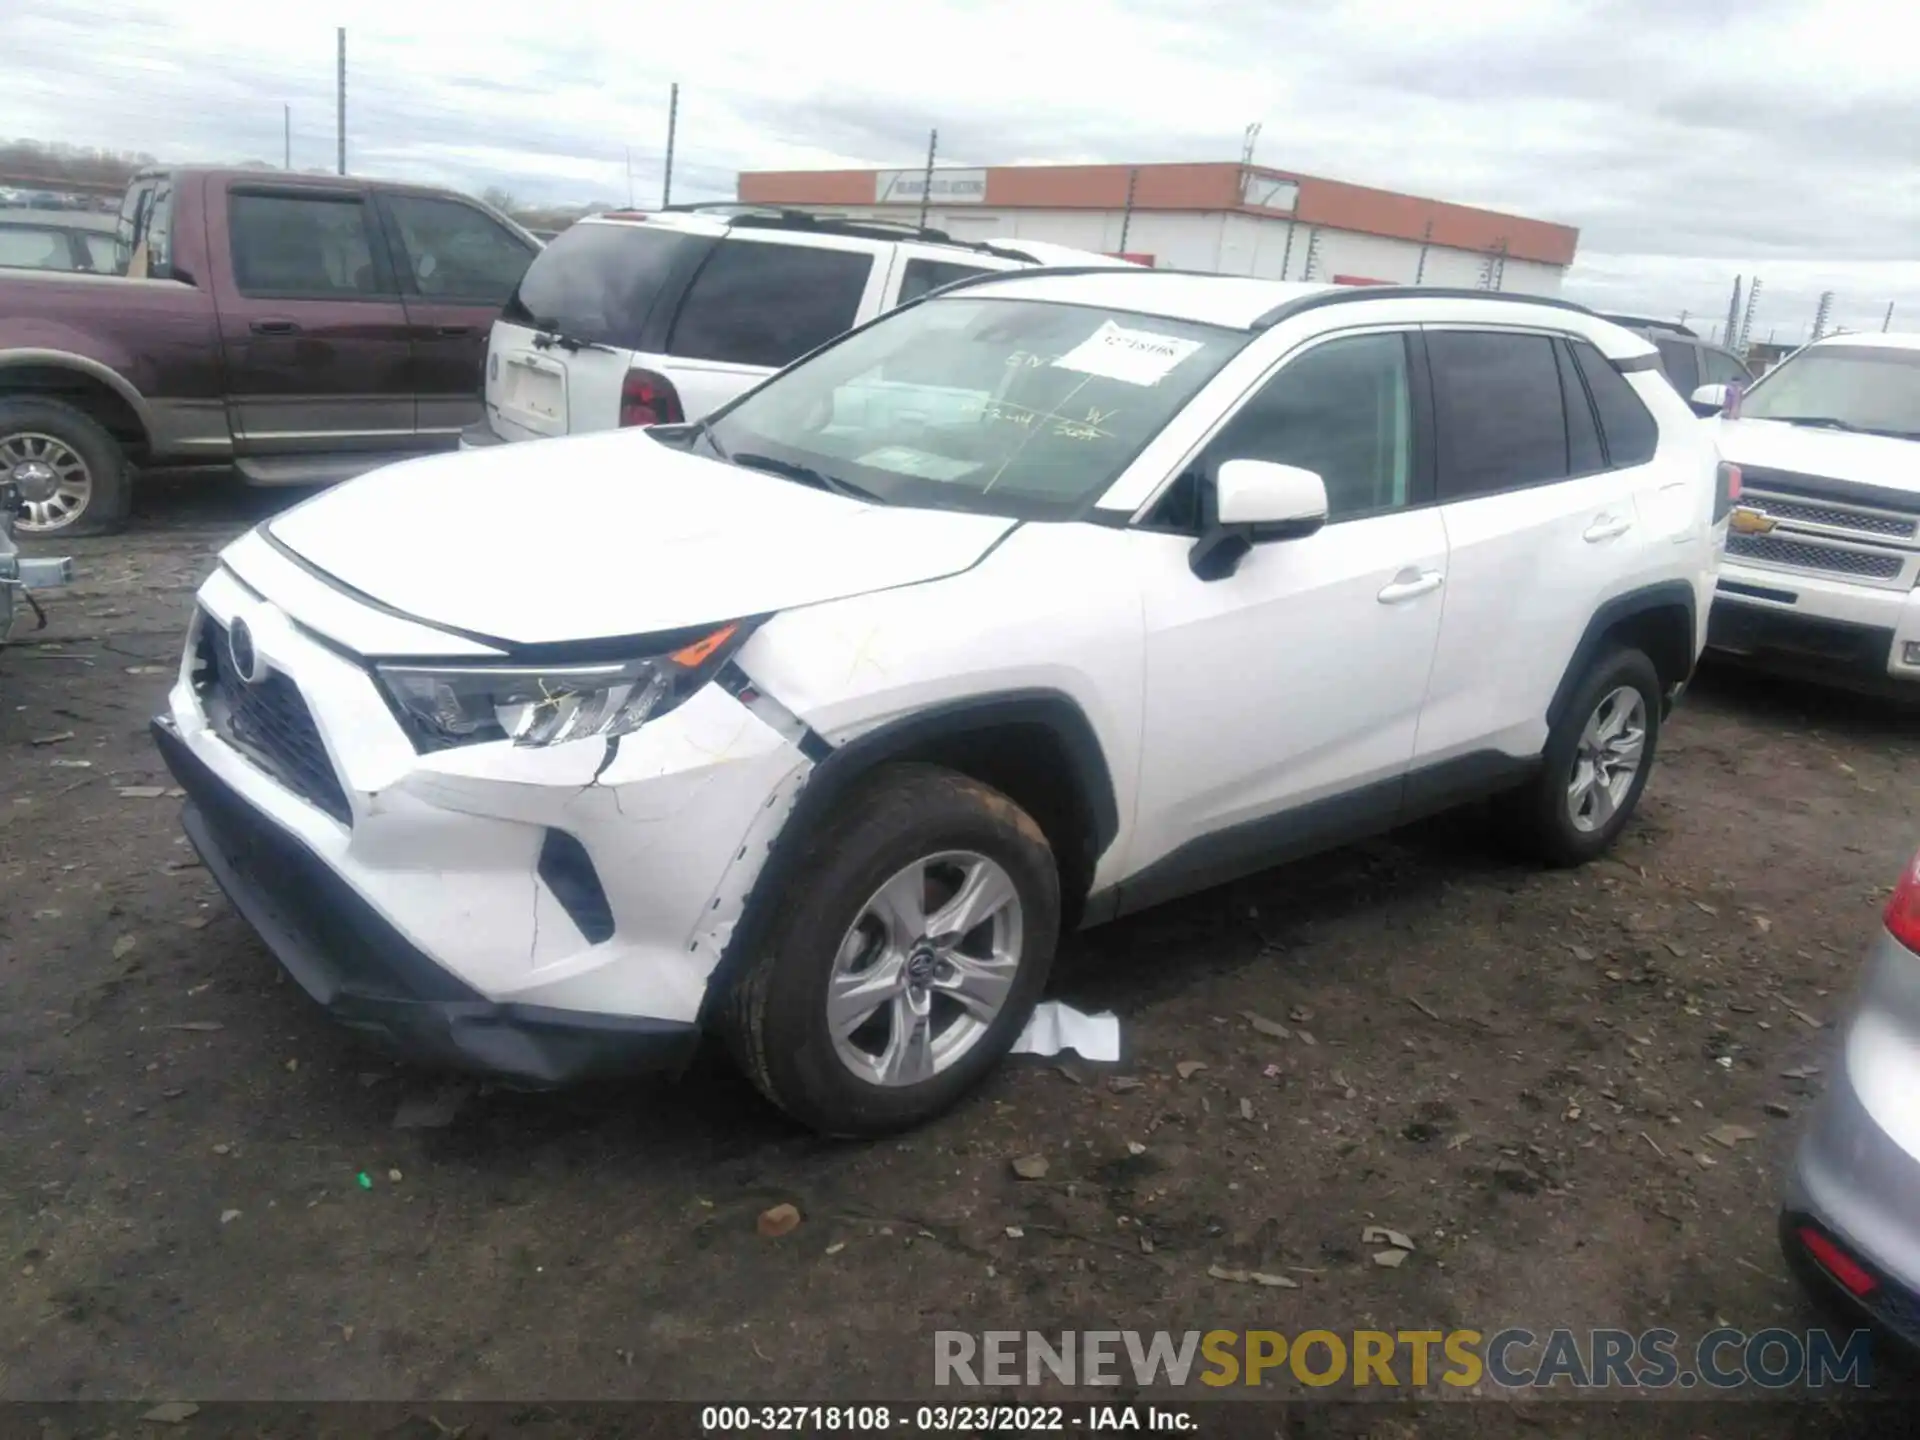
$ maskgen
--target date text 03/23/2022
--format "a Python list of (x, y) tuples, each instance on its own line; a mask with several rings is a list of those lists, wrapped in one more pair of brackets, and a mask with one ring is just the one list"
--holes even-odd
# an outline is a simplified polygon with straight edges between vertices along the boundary
[(870, 1405), (708, 1406), (701, 1410), (700, 1427), (703, 1434), (791, 1432), (881, 1432), (950, 1433), (1081, 1431), (1089, 1433), (1132, 1431), (1191, 1433), (1198, 1428), (1193, 1416), (1183, 1409), (1131, 1404), (1037, 1405), (997, 1405), (941, 1404), (909, 1406)]

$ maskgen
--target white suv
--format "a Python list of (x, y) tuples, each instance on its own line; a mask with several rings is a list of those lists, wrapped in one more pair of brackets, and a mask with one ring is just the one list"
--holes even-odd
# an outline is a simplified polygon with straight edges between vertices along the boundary
[[(1717, 425), (1720, 452), (1739, 469), (1743, 487), (1712, 614), (1710, 645), (1773, 668), (1864, 689), (1920, 697), (1920, 334), (1847, 334), (1818, 341), (1797, 351), (1733, 402), (1737, 418), (1722, 418)], [(1707, 385), (1693, 394), (1697, 406), (1718, 406), (1728, 399), (1725, 388)]]
[[(866, 320), (955, 280), (1039, 263), (1036, 255), (1007, 247), (1019, 242), (959, 242), (939, 231), (740, 205), (706, 205), (588, 217), (560, 234), (535, 259), (491, 330), (484, 382), (484, 415), (462, 435), (461, 449), (567, 434), (697, 419), (765, 376)], [(1077, 254), (1074, 263), (1101, 259)]]
[(1653, 346), (1573, 305), (1486, 293), (1302, 285), (1143, 270), (1038, 272), (963, 283), (860, 328), (694, 425), (549, 441), (531, 505), (525, 464), (503, 450), (413, 459), (315, 497), (233, 543), (206, 584), (157, 742), (190, 798), (184, 824), (211, 871), (300, 982), (344, 1021), (422, 1057), (537, 1083), (686, 1057), (703, 1027), (719, 1029), (765, 1094), (803, 1121), (833, 1133), (874, 1133), (924, 1120), (980, 1080), (1027, 1023), (1061, 934), (1484, 794), (1547, 861), (1583, 862), (1614, 841), (1646, 784), (1663, 718), (1700, 652), (1727, 507), (1710, 435), (1657, 370)]

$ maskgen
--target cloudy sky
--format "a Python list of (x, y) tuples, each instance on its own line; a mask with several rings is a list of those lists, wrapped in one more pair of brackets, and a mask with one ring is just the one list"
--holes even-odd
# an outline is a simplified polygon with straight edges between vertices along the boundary
[(682, 84), (675, 199), (730, 198), (738, 169), (915, 165), (937, 124), (943, 160), (958, 164), (1235, 159), (1247, 123), (1262, 122), (1257, 158), (1263, 164), (1570, 223), (1583, 232), (1570, 297), (1657, 315), (1723, 318), (1734, 274), (1763, 277), (1754, 338), (1804, 336), (1821, 290), (1836, 291), (1835, 322), (1878, 330), (1886, 306), (1920, 329), (1920, 92), (1885, 48), (1908, 33), (1882, 4), (1625, 0), (1621, 3), (1229, 0), (1202, 7), (1162, 0), (812, 0), (812, 4), (577, 0), (336, 0), (281, 9), (223, 0), (5, 0), (0, 9), (0, 135), (149, 151), (170, 160), (280, 160), (284, 104), (292, 107), (295, 166), (333, 165), (335, 25), (349, 28), (348, 163), (357, 171), (508, 190), (525, 200), (627, 200), (629, 146), (635, 199), (658, 198), (669, 81)]

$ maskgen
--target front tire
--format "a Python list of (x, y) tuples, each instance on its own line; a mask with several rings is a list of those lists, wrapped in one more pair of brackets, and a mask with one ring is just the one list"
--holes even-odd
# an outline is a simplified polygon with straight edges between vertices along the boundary
[(80, 409), (59, 400), (35, 395), (17, 395), (0, 400), (0, 479), (11, 478), (23, 501), (17, 532), (34, 535), (80, 535), (112, 533), (124, 525), (130, 506), (129, 468), (122, 447), (106, 429)]
[(734, 986), (724, 1024), (730, 1046), (749, 1077), (772, 1102), (805, 1125), (835, 1136), (874, 1136), (911, 1128), (945, 1111), (984, 1077), (1019, 1037), (1048, 978), (1060, 924), (1059, 878), (1049, 843), (1031, 818), (1004, 794), (956, 772), (922, 764), (886, 767), (848, 798), (807, 843), (760, 951)]
[(1660, 727), (1662, 688), (1656, 667), (1642, 651), (1622, 647), (1606, 650), (1586, 672), (1549, 737), (1538, 779), (1501, 800), (1501, 818), (1512, 837), (1529, 853), (1548, 864), (1563, 867), (1587, 863), (1609, 850), (1629, 821), (1648, 780), (1655, 758)]

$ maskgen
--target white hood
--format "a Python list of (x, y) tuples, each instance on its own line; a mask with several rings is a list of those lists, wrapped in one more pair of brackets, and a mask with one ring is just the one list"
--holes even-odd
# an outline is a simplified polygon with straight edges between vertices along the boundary
[(268, 523), (273, 539), (343, 585), (414, 618), (519, 645), (638, 635), (724, 621), (957, 574), (973, 565), (1015, 522), (1006, 518), (872, 505), (669, 448), (630, 429), (426, 457), (370, 473), (315, 497)]
[(1920, 494), (1920, 442), (1755, 419), (1722, 419), (1717, 422), (1717, 441), (1722, 458), (1738, 466), (1798, 473)]

